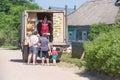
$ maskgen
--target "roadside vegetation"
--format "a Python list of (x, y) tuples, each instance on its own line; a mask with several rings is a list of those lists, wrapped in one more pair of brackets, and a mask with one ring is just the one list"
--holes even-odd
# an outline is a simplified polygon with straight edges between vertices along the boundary
[(118, 24), (114, 25), (108, 25), (104, 23), (100, 23), (98, 24), (93, 24), (91, 27), (91, 33), (89, 35), (90, 40), (84, 43), (85, 55), (84, 59), (72, 58), (72, 57), (71, 53), (63, 53), (62, 57), (62, 61), (65, 62), (74, 64), (79, 67), (84, 66), (88, 69), (87, 70), (91, 71), (92, 72), (96, 72), (107, 75), (107, 76), (114, 77), (112, 78), (120, 77), (120, 37), (119, 32), (120, 34), (120, 28)]
[(4, 46), (0, 46), (0, 48), (6, 48), (16, 50), (22, 49), (18, 46), (14, 46), (10, 45), (2, 45)]
[[(21, 14), (24, 10), (28, 10), (41, 9), (41, 7), (39, 7), (36, 3), (32, 2), (35, 0), (1, 0), (0, 3), (0, 20), (1, 18), (0, 25), (0, 46), (8, 47), (13, 45), (14, 39), (16, 42), (20, 43), (20, 36), (19, 31), (20, 33), (20, 26), (21, 28), (20, 24), (21, 20), (20, 16)], [(19, 45), (21, 44), (17, 44)]]
[(86, 54), (85, 58), (86, 64), (88, 69), (92, 71), (95, 71), (106, 74), (112, 77), (120, 77), (120, 37), (119, 35), (120, 29), (118, 25), (108, 26), (107, 27), (105, 23), (101, 23), (97, 25), (93, 25), (91, 26), (92, 30), (91, 28), (90, 38), (91, 40), (85, 43), (84, 46)]
[(63, 53), (62, 55), (62, 59), (60, 59), (64, 62), (70, 63), (75, 65), (79, 67), (79, 68), (83, 66), (85, 66), (85, 61), (77, 58), (72, 58), (72, 57), (71, 53)]

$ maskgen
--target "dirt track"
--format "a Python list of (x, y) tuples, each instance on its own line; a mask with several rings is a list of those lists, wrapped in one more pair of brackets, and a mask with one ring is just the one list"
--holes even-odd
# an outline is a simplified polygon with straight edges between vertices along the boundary
[(2, 49), (1, 47), (0, 52), (0, 80), (102, 80), (100, 79), (96, 79), (96, 78), (91, 76), (87, 74), (85, 74), (79, 73), (79, 71), (76, 67), (74, 68), (68, 68), (61, 66), (57, 65), (59, 66), (41, 66), (40, 64), (36, 65), (26, 65), (24, 62), (23, 64), (21, 52), (20, 50), (14, 50)]

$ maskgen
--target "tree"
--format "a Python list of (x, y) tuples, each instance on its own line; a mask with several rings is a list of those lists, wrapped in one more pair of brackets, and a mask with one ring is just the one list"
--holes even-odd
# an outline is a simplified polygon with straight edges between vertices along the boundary
[[(7, 35), (5, 36), (1, 36), (1, 39), (5, 39), (3, 40), (5, 41), (1, 43), (6, 43), (9, 44), (11, 43), (11, 39), (12, 40), (17, 37), (18, 37), (17, 34), (18, 32), (18, 27), (20, 24), (20, 16), (23, 11), (26, 10), (41, 9), (41, 7), (39, 7), (36, 3), (32, 2), (35, 0), (0, 0), (0, 19), (1, 17), (0, 26), (0, 34), (3, 30), (4, 33), (1, 35)], [(10, 34), (15, 33), (16, 35), (12, 35), (12, 38)], [(1, 41), (0, 39), (0, 43)]]

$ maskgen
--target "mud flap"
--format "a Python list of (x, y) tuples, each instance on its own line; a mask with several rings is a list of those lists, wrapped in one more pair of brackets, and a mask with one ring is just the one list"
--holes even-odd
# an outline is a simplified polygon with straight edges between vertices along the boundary
[(22, 57), (24, 62), (27, 62), (28, 58), (28, 46), (24, 46), (22, 52)]

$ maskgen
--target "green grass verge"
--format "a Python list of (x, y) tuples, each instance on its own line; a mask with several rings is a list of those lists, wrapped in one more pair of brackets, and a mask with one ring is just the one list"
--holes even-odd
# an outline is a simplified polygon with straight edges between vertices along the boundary
[(71, 53), (63, 53), (62, 56), (62, 61), (65, 62), (74, 64), (79, 67), (84, 66), (85, 66), (86, 62), (83, 60), (76, 58), (72, 58), (72, 57)]
[(1, 46), (0, 47), (1, 48), (6, 48), (16, 50), (21, 48), (17, 46), (7, 45), (3, 45)]

